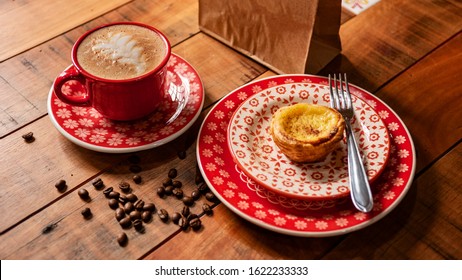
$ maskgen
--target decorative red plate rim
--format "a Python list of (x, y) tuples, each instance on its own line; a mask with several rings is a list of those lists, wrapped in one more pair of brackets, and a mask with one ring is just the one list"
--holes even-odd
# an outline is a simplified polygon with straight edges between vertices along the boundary
[[(47, 102), (48, 115), (58, 131), (70, 141), (82, 147), (99, 152), (112, 153), (123, 153), (134, 152), (154, 148), (172, 141), (189, 129), (199, 116), (204, 105), (204, 88), (199, 74), (186, 60), (177, 55), (172, 53), (167, 66), (167, 79), (170, 91), (177, 91), (176, 95), (181, 95), (184, 91), (189, 90), (188, 100), (182, 104), (180, 102), (169, 104), (177, 107), (167, 109), (170, 119), (160, 121), (155, 119), (159, 113), (155, 112), (149, 116), (140, 120), (128, 122), (113, 122), (103, 117), (94, 108), (73, 106), (64, 103), (57, 98), (51, 86)], [(83, 118), (75, 119), (77, 115), (81, 117), (84, 112), (85, 120), (94, 125), (90, 127), (83, 123)], [(121, 136), (109, 143), (108, 134)], [(82, 137), (75, 131), (79, 129), (83, 132)], [(126, 130), (133, 133), (127, 135)]]
[(374, 183), (374, 209), (369, 213), (363, 213), (355, 209), (351, 201), (316, 210), (303, 208), (299, 209), (293, 206), (275, 202), (268, 198), (263, 196), (242, 179), (239, 170), (235, 165), (226, 143), (226, 133), (230, 117), (239, 105), (250, 96), (268, 87), (280, 84), (301, 82), (306, 81), (322, 83), (327, 81), (326, 77), (311, 75), (281, 75), (262, 79), (249, 83), (232, 91), (218, 102), (209, 112), (201, 125), (196, 146), (196, 154), (200, 170), (206, 182), (212, 191), (228, 208), (241, 217), (263, 228), (283, 234), (305, 237), (322, 237), (340, 235), (355, 231), (368, 226), (383, 218), (399, 204), (409, 189), (415, 174), (416, 162), (415, 148), (410, 133), (398, 115), (386, 104), (378, 98), (364, 90), (354, 85), (350, 85), (350, 90), (367, 102), (378, 112), (386, 125), (390, 134), (390, 158), (384, 171)]

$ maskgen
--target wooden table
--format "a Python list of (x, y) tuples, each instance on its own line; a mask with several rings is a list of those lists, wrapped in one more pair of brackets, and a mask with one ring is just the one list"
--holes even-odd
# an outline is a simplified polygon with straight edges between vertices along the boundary
[[(256, 62), (200, 32), (198, 25), (198, 1), (98, 0), (85, 0), (70, 9), (68, 1), (1, 1), (0, 6), (0, 26), (2, 37), (0, 44), (0, 200), (0, 233), (0, 259), (462, 259), (462, 78), (462, 3), (456, 0), (430, 1), (383, 0), (357, 16), (344, 12), (340, 31), (343, 53), (317, 74), (348, 72), (350, 82), (363, 88), (381, 99), (397, 113), (409, 129), (417, 151), (417, 163), (414, 181), (406, 196), (394, 210), (381, 220), (363, 229), (346, 234), (323, 238), (294, 237), (263, 229), (241, 218), (220, 202), (213, 204), (213, 216), (201, 215), (202, 227), (197, 231), (183, 231), (171, 222), (163, 223), (155, 215), (152, 222), (146, 223), (144, 233), (121, 229), (101, 190), (97, 190), (91, 185), (94, 179), (101, 178), (107, 186), (115, 186), (123, 180), (129, 180), (134, 173), (129, 169), (134, 163), (141, 167), (142, 185), (133, 184), (138, 196), (154, 202), (158, 208), (181, 209), (182, 202), (172, 197), (161, 199), (154, 193), (171, 168), (177, 168), (185, 194), (196, 188), (196, 140), (199, 126), (211, 107), (232, 90), (245, 84), (275, 74)], [(138, 21), (156, 26), (167, 35), (173, 47), (173, 52), (181, 56), (197, 69), (205, 88), (205, 101), (203, 113), (192, 127), (182, 136), (159, 148), (129, 154), (108, 154), (91, 151), (70, 142), (56, 130), (47, 114), (47, 97), (53, 80), (70, 62), (70, 52), (73, 42), (85, 31), (102, 24), (116, 21)], [(128, 233), (129, 241), (125, 248), (117, 245), (116, 236), (122, 232)], [(91, 202), (84, 202), (76, 193), (83, 188), (89, 190)], [(203, 196), (190, 209), (200, 215), (202, 202), (210, 203)], [(94, 216), (86, 221), (79, 212), (89, 206)], [(68, 188), (63, 192), (56, 191), (55, 183), (65, 179)], [(28, 144), (21, 136), (32, 131), (36, 140)], [(178, 151), (185, 151), (185, 159), (178, 157)]]

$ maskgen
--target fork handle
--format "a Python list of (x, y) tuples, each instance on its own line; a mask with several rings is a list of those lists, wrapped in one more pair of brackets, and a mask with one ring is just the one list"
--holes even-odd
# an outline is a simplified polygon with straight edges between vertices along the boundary
[(346, 122), (346, 127), (348, 155), (348, 169), (350, 181), (350, 190), (353, 203), (357, 209), (363, 212), (371, 212), (373, 205), (373, 200), (371, 191), (368, 179), (358, 148), (356, 140), (349, 121)]

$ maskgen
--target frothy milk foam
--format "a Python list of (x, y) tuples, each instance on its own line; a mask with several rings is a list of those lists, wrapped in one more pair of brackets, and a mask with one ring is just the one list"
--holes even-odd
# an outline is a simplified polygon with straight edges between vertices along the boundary
[(140, 76), (152, 70), (161, 63), (166, 54), (166, 50), (165, 43), (159, 35), (150, 29), (140, 26), (139, 25), (115, 25), (102, 28), (90, 34), (82, 41), (77, 50), (77, 59), (82, 68), (91, 74), (102, 78), (119, 80), (132, 78)]

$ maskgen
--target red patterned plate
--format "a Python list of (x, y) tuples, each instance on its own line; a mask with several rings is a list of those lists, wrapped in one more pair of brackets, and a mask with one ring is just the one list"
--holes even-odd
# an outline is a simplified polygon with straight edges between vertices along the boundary
[(300, 200), (281, 196), (260, 186), (246, 176), (233, 162), (233, 158), (227, 144), (227, 131), (230, 119), (238, 107), (248, 98), (269, 88), (273, 88), (279, 85), (303, 83), (327, 84), (327, 78), (318, 76), (306, 75), (281, 75), (260, 80), (250, 83), (233, 91), (223, 98), (213, 107), (204, 120), (199, 133), (197, 144), (197, 158), (201, 172), (206, 182), (217, 197), (229, 208), (239, 216), (257, 225), (270, 230), (289, 235), (309, 237), (319, 237), (339, 235), (355, 231), (370, 225), (384, 217), (397, 206), (410, 188), (414, 175), (416, 166), (415, 151), (411, 136), (401, 119), (382, 101), (364, 90), (350, 84), (350, 89), (354, 95), (360, 98), (376, 111), (388, 130), (390, 139), (390, 155), (382, 174), (372, 183), (374, 202), (374, 209), (369, 213), (363, 213), (357, 210), (348, 198), (344, 198), (331, 201), (327, 200), (315, 201)]
[[(197, 72), (189, 63), (173, 53), (167, 65), (167, 81), (168, 89), (165, 100), (158, 110), (147, 117), (139, 120), (127, 122), (112, 121), (104, 117), (94, 109), (90, 107), (71, 106), (59, 100), (51, 88), (48, 99), (48, 113), (53, 124), (66, 138), (78, 145), (91, 150), (110, 153), (120, 153), (133, 152), (157, 147), (175, 139), (188, 129), (198, 117), (203, 106), (204, 98), (204, 92), (201, 80)], [(75, 82), (68, 82), (67, 94), (77, 95), (85, 93), (82, 86)]]
[[(241, 104), (231, 118), (228, 130), (228, 143), (231, 154), (241, 170), (260, 185), (278, 194), (298, 199), (332, 199), (346, 196), (350, 193), (348, 183), (347, 149), (346, 140), (340, 142), (339, 148), (330, 153), (324, 161), (311, 164), (305, 164), (293, 162), (286, 157), (275, 144), (270, 134), (269, 129), (272, 116), (279, 108), (300, 103), (308, 103), (329, 106), (329, 86), (324, 83), (315, 83), (308, 80), (299, 83), (285, 84), (267, 88), (253, 95)], [(389, 153), (389, 138), (387, 129), (377, 112), (362, 99), (352, 95), (355, 116), (351, 122), (365, 166), (369, 179), (372, 183), (379, 176), (385, 166)]]

